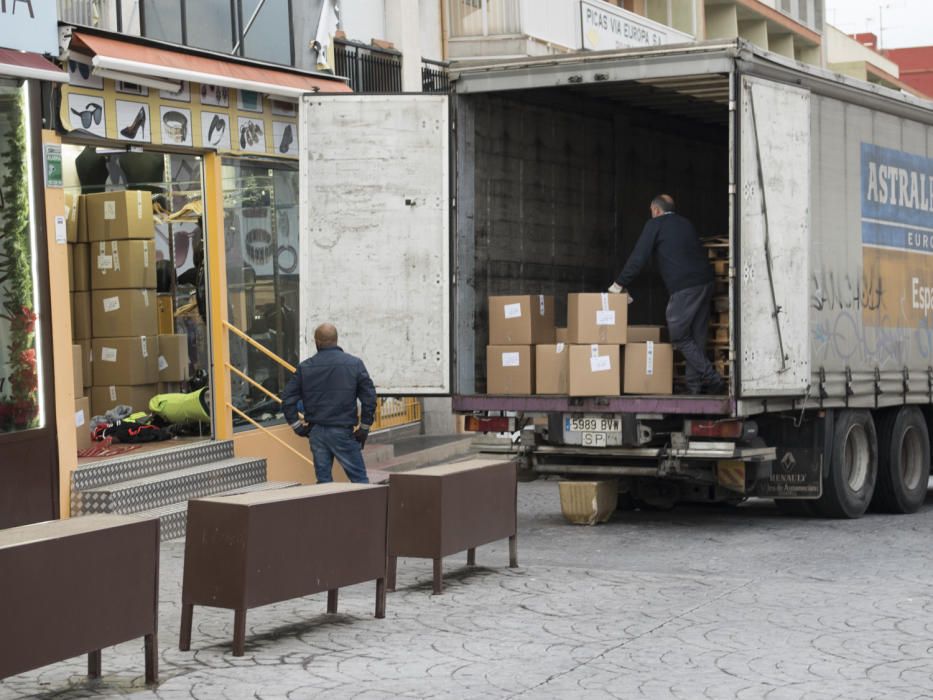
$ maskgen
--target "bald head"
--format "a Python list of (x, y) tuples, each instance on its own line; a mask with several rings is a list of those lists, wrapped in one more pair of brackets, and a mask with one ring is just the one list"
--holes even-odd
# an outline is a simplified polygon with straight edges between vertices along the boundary
[(325, 323), (320, 325), (315, 329), (314, 336), (315, 343), (318, 350), (336, 346), (338, 342), (338, 333), (336, 328), (333, 324)]
[(656, 217), (666, 213), (674, 211), (674, 200), (669, 194), (660, 194), (653, 199), (650, 206), (652, 217)]

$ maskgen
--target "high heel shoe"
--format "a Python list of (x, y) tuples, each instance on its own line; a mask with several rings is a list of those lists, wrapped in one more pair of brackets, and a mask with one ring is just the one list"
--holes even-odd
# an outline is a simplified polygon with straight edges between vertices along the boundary
[(140, 128), (144, 127), (146, 119), (145, 109), (142, 106), (131, 124), (121, 130), (120, 133), (125, 137), (132, 140), (136, 139), (138, 133)]

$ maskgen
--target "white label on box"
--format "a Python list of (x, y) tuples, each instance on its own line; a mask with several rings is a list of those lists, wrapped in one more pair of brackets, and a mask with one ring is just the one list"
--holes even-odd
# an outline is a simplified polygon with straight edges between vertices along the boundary
[(97, 259), (97, 268), (104, 271), (108, 270), (113, 269), (114, 265), (114, 261), (112, 256), (108, 255), (99, 255)]
[(59, 216), (55, 216), (55, 237), (56, 243), (61, 244), (67, 243), (67, 234), (66, 221), (65, 217)]
[(565, 348), (565, 344), (562, 342), (556, 344), (556, 353), (559, 354), (563, 352)]
[(144, 241), (143, 256), (144, 267), (147, 268), (149, 267), (149, 248), (148, 241)]
[(603, 312), (609, 310), (609, 293), (601, 293), (601, 303)]
[(116, 201), (105, 201), (104, 204), (104, 220), (116, 220)]
[(82, 409), (75, 412), (75, 423), (76, 427), (82, 427), (85, 423), (85, 414), (83, 409)]
[(646, 354), (646, 376), (653, 376), (654, 358), (654, 344), (651, 340), (646, 343), (647, 347)]
[(141, 190), (137, 190), (137, 219), (142, 221), (143, 216), (143, 212), (142, 197)]
[(109, 388), (110, 401), (115, 402), (117, 399), (117, 394), (115, 386), (111, 385)]
[(544, 295), (539, 295), (539, 316), (545, 316), (545, 302)]
[(158, 367), (160, 372), (167, 369), (169, 365), (167, 361), (164, 356), (160, 355), (158, 359)]
[(590, 360), (591, 371), (596, 372), (611, 371), (611, 358), (608, 356), (601, 356), (591, 357)]
[(147, 339), (144, 335), (140, 337), (141, 345), (141, 350), (143, 358), (148, 358), (149, 354), (148, 353), (148, 344)]
[(599, 348), (598, 344), (592, 344), (591, 347), (591, 357), (598, 357), (599, 353)]
[(119, 271), (120, 269), (119, 250), (117, 242), (113, 240), (112, 245), (112, 253), (114, 269), (115, 271)]
[(117, 362), (117, 349), (109, 347), (101, 347), (101, 360), (107, 362)]
[(103, 307), (105, 312), (112, 312), (120, 309), (120, 301), (118, 295), (113, 297), (105, 298), (103, 300)]
[(516, 352), (503, 352), (502, 355), (502, 367), (516, 367), (520, 366), (520, 353)]
[(615, 325), (615, 310), (603, 310), (596, 312), (596, 324), (602, 326)]
[(143, 295), (144, 305), (148, 308), (150, 304), (149, 299), (149, 295), (148, 290), (144, 289), (145, 290), (141, 290)]
[(521, 303), (515, 303), (513, 304), (506, 304), (504, 307), (504, 318), (509, 319), (521, 317)]

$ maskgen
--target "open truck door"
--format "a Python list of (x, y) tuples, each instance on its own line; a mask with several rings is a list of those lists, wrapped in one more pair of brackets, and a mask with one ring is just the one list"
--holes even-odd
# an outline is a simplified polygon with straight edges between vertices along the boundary
[(739, 265), (737, 270), (738, 306), (736, 313), (741, 327), (737, 361), (740, 384), (737, 388), (741, 397), (774, 396), (804, 396), (810, 381), (810, 341), (808, 307), (810, 228), (810, 91), (779, 83), (743, 76), (741, 80), (740, 161), (738, 195), (740, 216)]
[(341, 346), (365, 361), (380, 394), (415, 395), (450, 393), (449, 158), (448, 97), (436, 95), (315, 95), (304, 96), (301, 106), (300, 214), (301, 218), (301, 357), (314, 354), (313, 330), (320, 322), (333, 322), (338, 328)]

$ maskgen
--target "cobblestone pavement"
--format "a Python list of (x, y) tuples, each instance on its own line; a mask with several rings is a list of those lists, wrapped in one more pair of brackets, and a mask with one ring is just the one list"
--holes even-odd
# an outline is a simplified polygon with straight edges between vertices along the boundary
[(91, 684), (84, 677), (83, 657), (0, 682), (0, 698), (33, 697), (63, 699), (128, 696), (135, 698), (487, 698), (607, 697), (624, 698), (933, 698), (933, 498), (916, 516), (869, 516), (854, 522), (781, 517), (770, 502), (753, 502), (736, 508), (684, 507), (669, 513), (619, 513), (611, 523), (593, 528), (567, 526), (560, 517), (556, 482), (543, 481), (520, 485), (519, 569), (508, 570), (506, 542), (479, 548), (477, 569), (466, 569), (464, 554), (446, 560), (445, 595), (430, 595), (430, 561), (400, 560), (398, 592), (389, 595), (386, 619), (373, 619), (374, 583), (341, 590), (341, 613), (326, 615), (324, 594), (250, 611), (246, 655), (236, 659), (231, 653), (233, 613), (196, 607), (191, 653), (177, 651), (183, 545), (179, 540), (162, 545), (160, 686), (150, 691), (142, 685), (142, 640), (103, 651), (104, 678)]

